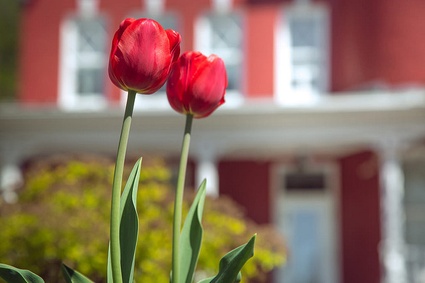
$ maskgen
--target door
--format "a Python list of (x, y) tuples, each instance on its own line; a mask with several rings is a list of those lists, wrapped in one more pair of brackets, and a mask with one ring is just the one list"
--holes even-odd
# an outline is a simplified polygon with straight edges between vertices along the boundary
[[(337, 218), (336, 220), (335, 190), (331, 188), (331, 182), (327, 181), (321, 182), (317, 182), (317, 187), (311, 186), (303, 186), (300, 181), (296, 188), (288, 188), (288, 182), (283, 181), (278, 186), (275, 208), (275, 222), (284, 237), (288, 247), (288, 256), (286, 265), (275, 273), (275, 283), (338, 283), (338, 272), (339, 267), (337, 263), (338, 239), (336, 226)], [(284, 180), (287, 173), (292, 171), (284, 170), (279, 170), (279, 180)], [(331, 177), (327, 171), (320, 169), (325, 179)], [(298, 176), (303, 180), (309, 179), (308, 173), (304, 172), (305, 176)], [(318, 176), (317, 169), (313, 174)]]

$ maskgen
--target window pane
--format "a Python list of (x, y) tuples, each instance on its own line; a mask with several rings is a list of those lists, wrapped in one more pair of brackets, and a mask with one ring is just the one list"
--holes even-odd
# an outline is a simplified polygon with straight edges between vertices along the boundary
[(178, 22), (178, 18), (176, 14), (172, 12), (168, 12), (159, 14), (155, 14), (143, 13), (138, 12), (131, 15), (131, 16), (135, 18), (149, 18), (153, 19), (161, 24), (161, 26), (165, 29), (172, 29), (180, 33), (181, 35), (181, 30), (179, 25)]
[(78, 52), (104, 52), (106, 47), (106, 33), (103, 21), (94, 19), (85, 19), (83, 20), (79, 20), (76, 22), (78, 33)]
[(106, 69), (107, 52), (106, 48), (107, 44), (107, 35), (105, 27), (105, 21), (100, 18), (93, 18), (89, 19), (79, 19), (75, 21), (77, 34), (76, 75), (76, 93), (81, 96), (102, 95), (104, 90), (103, 86)]
[(239, 89), (240, 66), (239, 68), (239, 65), (231, 64), (225, 64), (226, 66), (226, 70), (228, 78), (228, 89), (233, 90)]
[(77, 75), (77, 93), (82, 96), (91, 95), (100, 95), (103, 93), (104, 77), (104, 69), (97, 69), (93, 68), (91, 69), (79, 69)]
[(320, 23), (314, 18), (302, 17), (298, 18), (296, 17), (290, 20), (290, 28), (292, 43), (293, 47), (307, 47), (309, 46), (318, 48), (319, 44), (319, 36), (318, 38)]
[(408, 244), (419, 245), (425, 245), (425, 161), (412, 161), (410, 162), (406, 162), (404, 166), (405, 180), (405, 196), (404, 201), (405, 207), (406, 223), (406, 241)]
[(197, 34), (199, 44), (201, 45), (196, 47), (206, 55), (215, 54), (222, 58), (225, 63), (228, 76), (228, 90), (240, 90), (241, 70), (243, 57), (242, 46), (243, 39), (242, 24), (242, 19), (239, 14), (232, 13), (230, 14), (208, 14), (201, 19), (205, 23), (204, 30), (198, 32), (201, 34)]
[(239, 17), (233, 16), (220, 15), (210, 16), (210, 20), (212, 29), (212, 49), (229, 48), (240, 49), (242, 40), (241, 21)]

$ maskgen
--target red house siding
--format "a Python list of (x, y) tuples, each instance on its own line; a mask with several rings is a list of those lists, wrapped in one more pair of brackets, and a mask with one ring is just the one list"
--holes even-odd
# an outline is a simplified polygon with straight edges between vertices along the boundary
[(375, 79), (376, 57), (376, 50), (375, 50), (377, 34), (376, 27), (376, 1), (362, 0), (355, 1), (347, 0), (341, 1), (333, 1), (331, 24), (331, 90), (334, 91), (343, 91), (369, 82)]
[(249, 160), (240, 160), (234, 161), (226, 160), (219, 163), (218, 167), (220, 179), (219, 182), (220, 194), (228, 196), (240, 204), (246, 209), (246, 213), (248, 217), (260, 224), (266, 223), (270, 223), (271, 219), (270, 214), (270, 210), (271, 206), (270, 201), (270, 194), (269, 190), (270, 186), (269, 173), (270, 164), (268, 162), (264, 162)]
[(21, 36), (20, 55), (20, 99), (23, 104), (53, 104), (57, 102), (57, 97), (59, 77), (58, 73), (60, 23), (64, 18), (65, 11), (75, 10), (74, 5), (75, 1), (67, 0), (61, 1), (32, 1), (24, 7), (24, 12), (21, 18)]
[(379, 34), (378, 35), (379, 42), (377, 47), (379, 51), (379, 67), (376, 74), (384, 78), (391, 84), (404, 84), (408, 83), (425, 84), (425, 65), (423, 59), (425, 56), (425, 37), (423, 32), (425, 24), (425, 1), (409, 1), (379, 0), (380, 6), (378, 13)]
[(332, 25), (331, 36), (332, 72), (331, 76), (332, 84), (332, 91), (342, 91), (351, 89), (362, 88), (376, 82), (390, 84), (407, 84), (415, 82), (416, 84), (425, 83), (425, 64), (418, 64), (418, 60), (425, 57), (425, 38), (423, 34), (425, 7), (425, 1), (409, 1), (381, 0), (372, 1), (364, 0), (353, 1), (349, 0), (332, 1)]
[(344, 283), (376, 283), (380, 282), (379, 245), (380, 239), (380, 205), (379, 180), (376, 157), (372, 152), (363, 152), (352, 155), (340, 159), (341, 173), (341, 233), (342, 255), (342, 277)]
[(274, 60), (274, 38), (277, 14), (279, 10), (278, 6), (256, 6), (247, 9), (246, 26), (245, 37), (246, 35), (246, 77), (245, 81), (246, 89), (246, 95), (253, 98), (260, 97), (272, 97), (274, 91), (273, 86), (274, 78), (273, 74)]

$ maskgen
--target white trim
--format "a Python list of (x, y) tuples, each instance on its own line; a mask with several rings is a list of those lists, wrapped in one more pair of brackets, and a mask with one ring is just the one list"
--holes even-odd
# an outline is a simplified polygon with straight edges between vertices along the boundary
[(95, 16), (98, 12), (99, 8), (99, 4), (100, 0), (77, 0), (77, 9), (79, 14), (85, 17), (90, 17)]
[(232, 9), (233, 4), (233, 0), (212, 0), (212, 5), (215, 12), (220, 13), (229, 13)]
[[(140, 110), (147, 111), (163, 111), (170, 110), (170, 106), (167, 97), (166, 93), (162, 91), (157, 92), (149, 95), (143, 94), (137, 94), (134, 106), (134, 111), (142, 111)], [(124, 107), (126, 103), (127, 99), (127, 91), (121, 91), (120, 94), (121, 94), (120, 99), (120, 104)]]
[(142, 1), (144, 4), (146, 10), (148, 14), (158, 15), (163, 13), (165, 9), (165, 0), (142, 0)]

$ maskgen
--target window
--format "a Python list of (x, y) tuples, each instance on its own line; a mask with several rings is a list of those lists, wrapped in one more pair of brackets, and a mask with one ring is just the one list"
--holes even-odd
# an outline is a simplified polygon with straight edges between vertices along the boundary
[(405, 224), (406, 228), (405, 231), (406, 243), (410, 245), (422, 246), (425, 247), (425, 161), (421, 160), (405, 162), (404, 166), (405, 180), (405, 195), (404, 199), (406, 223)]
[(329, 16), (326, 7), (322, 6), (305, 3), (299, 3), (286, 9), (278, 25), (276, 56), (277, 60), (276, 72), (277, 97), (280, 102), (287, 104), (307, 103), (315, 100), (322, 94), (327, 91), (328, 85), (328, 20)]
[(108, 49), (106, 27), (106, 21), (100, 17), (75, 17), (68, 20), (63, 24), (61, 34), (61, 72), (60, 95), (59, 101), (62, 107), (70, 109), (75, 108), (90, 108), (102, 106), (106, 103), (104, 96), (104, 89), (106, 77), (107, 55)]
[(403, 165), (404, 175), (404, 221), (404, 238), (406, 245), (406, 252), (405, 250), (407, 268), (408, 282), (422, 282), (420, 281), (424, 274), (425, 260), (425, 160), (421, 157), (416, 157), (412, 159), (405, 160)]
[(225, 63), (228, 77), (227, 97), (231, 99), (235, 95), (240, 94), (241, 84), (241, 75), (243, 56), (243, 23), (241, 15), (237, 13), (210, 13), (202, 16), (197, 20), (195, 31), (195, 49), (200, 51), (206, 55), (215, 54), (222, 58)]
[(311, 172), (295, 171), (293, 172), (288, 172), (284, 177), (284, 185), (287, 191), (296, 192), (321, 192), (325, 190), (327, 185), (326, 182), (326, 176), (321, 172)]

